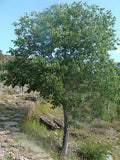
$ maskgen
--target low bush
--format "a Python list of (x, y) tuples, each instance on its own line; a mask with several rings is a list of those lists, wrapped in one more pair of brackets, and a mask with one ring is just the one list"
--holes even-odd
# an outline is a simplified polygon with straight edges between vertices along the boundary
[(77, 152), (79, 157), (82, 159), (80, 160), (103, 160), (107, 154), (107, 150), (110, 149), (110, 145), (104, 144), (100, 144), (93, 142), (88, 142), (84, 144), (80, 147), (79, 148)]

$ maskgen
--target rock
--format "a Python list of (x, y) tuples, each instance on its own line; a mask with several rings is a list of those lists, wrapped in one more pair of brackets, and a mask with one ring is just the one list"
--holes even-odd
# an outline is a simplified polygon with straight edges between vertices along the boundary
[(5, 130), (7, 131), (2, 130), (4, 131), (0, 131), (0, 135), (5, 135), (10, 133), (10, 131)]
[(19, 138), (24, 137), (22, 138), (26, 139), (27, 135), (23, 133), (19, 132), (11, 132), (11, 135), (15, 138)]
[(20, 90), (19, 86), (15, 86), (14, 91), (15, 94), (19, 94)]
[(10, 121), (6, 122), (8, 121), (1, 123), (6, 126), (4, 127), (13, 127), (19, 124), (17, 123), (19, 122)]
[(15, 141), (13, 139), (7, 138), (5, 141), (5, 142), (13, 144), (12, 143)]
[(58, 129), (63, 128), (64, 128), (64, 123), (62, 119), (56, 117), (56, 116), (49, 114), (50, 115), (46, 115), (42, 113), (40, 116), (40, 120), (41, 120), (46, 124), (50, 126), (52, 128)]
[(15, 115), (14, 113), (14, 118), (21, 118), (22, 119), (24, 115), (25, 114), (16, 113)]
[(84, 139), (88, 138), (90, 136), (86, 133), (80, 133), (79, 136), (80, 137)]
[(0, 117), (0, 121), (5, 121), (10, 119), (7, 117)]
[(10, 127), (10, 131), (15, 132), (19, 132), (21, 130), (18, 128), (14, 127)]
[(16, 102), (16, 105), (21, 106), (22, 106), (27, 102), (25, 101), (21, 100), (23, 101)]
[(5, 148), (4, 147), (0, 147), (0, 152), (4, 152)]
[(37, 101), (39, 97), (39, 95), (27, 95), (25, 98), (25, 100)]
[(0, 100), (0, 104), (3, 106), (7, 106), (7, 104), (2, 100)]
[(30, 160), (22, 156), (19, 156), (17, 160)]
[(71, 135), (75, 138), (79, 138), (79, 137), (83, 139), (87, 139), (85, 138), (89, 137), (89, 135), (85, 133), (79, 133), (75, 131), (70, 131), (70, 135)]
[(112, 156), (111, 155), (107, 155), (107, 156), (106, 160), (113, 160)]
[(18, 122), (22, 119), (19, 117), (17, 118), (12, 119), (17, 122)]
[(53, 122), (57, 124), (59, 127), (64, 128), (64, 122), (60, 119), (56, 117), (54, 119), (53, 117)]
[(10, 121), (8, 122), (4, 122), (5, 124), (11, 126), (11, 127), (14, 126), (18, 125), (18, 122)]
[(58, 133), (56, 132), (53, 133), (57, 136), (58, 136)]
[(20, 147), (26, 151), (27, 152), (30, 150), (31, 151), (27, 158), (31, 157), (29, 158), (35, 160), (37, 159), (41, 159), (40, 160), (44, 159), (49, 160), (49, 155), (46, 153), (45, 153), (43, 149), (34, 144), (33, 146), (33, 144), (28, 142), (29, 141), (24, 141), (26, 142), (22, 142), (20, 145)]
[(103, 142), (100, 140), (98, 140), (98, 143), (101, 144)]
[(70, 131), (70, 136), (71, 134), (74, 138), (78, 138), (79, 136), (79, 134), (75, 131)]
[(53, 122), (57, 124), (59, 127), (64, 128), (64, 123), (62, 119), (58, 118), (57, 117), (50, 114), (49, 114), (52, 119), (53, 117)]
[(55, 123), (54, 123), (52, 119), (49, 118), (51, 117), (46, 116), (48, 115), (42, 114), (40, 116), (40, 120), (43, 122), (51, 128), (54, 129), (52, 128), (59, 129), (60, 127)]
[(20, 109), (16, 106), (9, 106), (9, 110), (17, 110)]
[(6, 110), (5, 113), (6, 114), (12, 114), (14, 112), (10, 110)]
[[(21, 133), (19, 128), (17, 128), (18, 124), (19, 121), (23, 120), (23, 117), (25, 117), (27, 113), (28, 109), (28, 105), (30, 108), (31, 106), (36, 103), (32, 101), (25, 101), (24, 99), (26, 106), (22, 105), (18, 107), (15, 105), (9, 106), (8, 108), (8, 103), (6, 107), (2, 105), (0, 105), (0, 160), (6, 160), (5, 156), (9, 157), (11, 156), (13, 157), (9, 159), (20, 160), (36, 160), (38, 159), (43, 160), (41, 159), (48, 160), (52, 160), (49, 156), (41, 147), (36, 145), (36, 143), (32, 142), (30, 142), (32, 141), (27, 139), (27, 135), (23, 133)], [(7, 126), (10, 131), (7, 131)], [(8, 99), (13, 97), (11, 95), (9, 98)], [(1, 99), (0, 101), (1, 103)], [(16, 104), (16, 101), (15, 102)]]
[(15, 147), (14, 148), (16, 147), (17, 148), (19, 144), (17, 142), (13, 142), (11, 145), (11, 147)]

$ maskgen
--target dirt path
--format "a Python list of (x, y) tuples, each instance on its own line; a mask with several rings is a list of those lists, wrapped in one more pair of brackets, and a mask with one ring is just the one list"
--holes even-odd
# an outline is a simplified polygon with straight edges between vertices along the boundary
[(48, 154), (39, 146), (38, 146), (33, 142), (28, 140), (26, 135), (24, 133), (20, 132), (20, 130), (18, 127), (19, 122), (22, 120), (25, 112), (25, 108), (19, 107), (9, 106), (11, 107), (0, 107), (0, 160), (52, 160)]

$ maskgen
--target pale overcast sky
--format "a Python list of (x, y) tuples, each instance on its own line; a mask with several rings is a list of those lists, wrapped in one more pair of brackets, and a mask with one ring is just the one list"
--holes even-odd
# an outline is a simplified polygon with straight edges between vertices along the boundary
[[(50, 5), (57, 3), (73, 3), (74, 1), (74, 0), (0, 0), (0, 48), (3, 52), (5, 55), (9, 48), (9, 47), (13, 47), (13, 45), (11, 41), (15, 39), (14, 28), (12, 25), (13, 22), (18, 20), (20, 16), (25, 16), (23, 15), (27, 12), (29, 13), (33, 11), (42, 11), (46, 8), (51, 6)], [(111, 10), (113, 14), (116, 18), (116, 23), (115, 28), (117, 36), (120, 40), (120, 0), (80, 0), (83, 2), (86, 2), (91, 5), (92, 4), (96, 4), (108, 10)], [(120, 62), (120, 49), (118, 49), (118, 50), (110, 52), (111, 56), (116, 62)], [(81, 1), (79, 0), (75, 0), (77, 2)]]

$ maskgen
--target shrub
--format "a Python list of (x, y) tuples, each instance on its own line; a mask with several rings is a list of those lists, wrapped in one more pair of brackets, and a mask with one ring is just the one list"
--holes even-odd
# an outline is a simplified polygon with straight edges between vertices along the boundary
[(96, 142), (91, 142), (91, 143), (89, 142), (84, 144), (83, 143), (82, 147), (79, 148), (77, 152), (79, 157), (83, 160), (103, 160), (104, 158), (107, 154), (107, 150), (109, 149), (110, 145), (100, 144), (94, 143)]
[(0, 71), (4, 70), (3, 69), (3, 65), (1, 63), (0, 65)]

